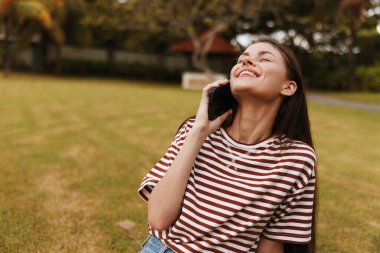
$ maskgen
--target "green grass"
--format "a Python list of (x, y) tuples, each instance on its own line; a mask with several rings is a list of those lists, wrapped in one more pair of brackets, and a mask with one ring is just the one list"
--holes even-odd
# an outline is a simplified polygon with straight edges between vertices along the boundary
[[(146, 219), (146, 205), (137, 194), (137, 189), (143, 177), (166, 150), (179, 124), (188, 116), (194, 114), (199, 103), (200, 92), (184, 91), (178, 87), (120, 80), (61, 78), (21, 75), (15, 75), (9, 80), (0, 80), (0, 153), (0, 252), (137, 252), (147, 234)], [(318, 252), (378, 252), (380, 248), (380, 223), (378, 217), (380, 190), (380, 156), (379, 152), (380, 134), (380, 114), (315, 104), (311, 104), (310, 113), (318, 156), (319, 196), (320, 204), (318, 226)], [(129, 233), (121, 229), (115, 224), (126, 219), (136, 222), (136, 226)]]
[(346, 101), (362, 103), (373, 105), (380, 105), (380, 93), (360, 92), (351, 92), (353, 93), (345, 92), (325, 92), (320, 94), (330, 97), (341, 99)]
[(378, 217), (380, 190), (380, 124), (380, 113), (361, 111), (323, 105), (311, 104), (311, 118), (316, 148), (318, 155), (319, 188), (320, 198), (318, 242), (319, 252), (380, 252), (380, 221)]

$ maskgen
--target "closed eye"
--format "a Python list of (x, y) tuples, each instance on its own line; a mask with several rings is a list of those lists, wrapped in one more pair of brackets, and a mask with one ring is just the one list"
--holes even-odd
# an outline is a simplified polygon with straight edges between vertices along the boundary
[(270, 62), (271, 60), (266, 58), (262, 58), (261, 60), (260, 58), (260, 62), (264, 62), (262, 61), (266, 62)]

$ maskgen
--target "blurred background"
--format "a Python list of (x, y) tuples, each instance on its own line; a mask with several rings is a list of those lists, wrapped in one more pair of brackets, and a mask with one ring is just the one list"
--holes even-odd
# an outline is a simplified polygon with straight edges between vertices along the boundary
[(378, 0), (341, 0), (329, 1), (325, 0), (245, 1), (181, 1), (117, 0), (110, 1), (60, 0), (23, 1), (19, 0), (1, 0), (0, 5), (1, 29), (0, 35), (1, 47), (1, 59), (4, 75), (8, 76), (13, 69), (37, 73), (53, 73), (59, 75), (89, 75), (110, 76), (178, 82), (183, 71), (188, 70), (215, 71), (228, 74), (238, 52), (249, 44), (251, 40), (261, 35), (269, 35), (291, 46), (297, 52), (308, 84), (312, 89), (325, 90), (355, 90), (380, 91), (379, 43), (380, 25), (379, 21), (380, 9)]
[[(178, 127), (185, 118), (196, 113), (201, 94), (199, 90), (206, 82), (194, 72), (209, 77), (227, 76), (239, 55), (251, 41), (262, 36), (269, 36), (292, 47), (300, 61), (306, 83), (313, 136), (318, 157), (319, 198), (317, 252), (380, 252), (380, 123), (380, 0), (181, 0), (0, 0), (0, 122), (0, 252), (137, 252), (147, 235), (146, 205), (136, 193), (142, 178), (166, 151)], [(187, 87), (182, 79), (186, 73), (193, 75), (193, 82)]]

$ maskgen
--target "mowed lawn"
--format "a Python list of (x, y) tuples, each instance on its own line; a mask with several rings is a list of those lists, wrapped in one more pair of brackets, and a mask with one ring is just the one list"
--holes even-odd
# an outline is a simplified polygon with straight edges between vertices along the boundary
[[(180, 123), (187, 117), (195, 113), (200, 99), (200, 92), (182, 90), (177, 86), (121, 80), (62, 78), (26, 75), (14, 75), (10, 80), (0, 80), (0, 252), (137, 252), (147, 234), (146, 217), (146, 205), (137, 194), (137, 189), (143, 177), (166, 150)], [(309, 107), (318, 159), (319, 193), (318, 252), (380, 252), (380, 113), (326, 106), (312, 103)], [(133, 221), (136, 225), (128, 231), (121, 229), (116, 223), (125, 220)]]

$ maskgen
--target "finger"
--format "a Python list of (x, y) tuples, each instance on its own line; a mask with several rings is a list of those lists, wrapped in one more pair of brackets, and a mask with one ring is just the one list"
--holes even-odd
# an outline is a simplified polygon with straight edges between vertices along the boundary
[(220, 87), (218, 86), (224, 85), (228, 83), (228, 79), (223, 79), (225, 80), (219, 80), (209, 84), (203, 88), (202, 97), (205, 98), (203, 97), (208, 97), (208, 94), (211, 89), (215, 87)]
[(233, 111), (231, 108), (230, 110), (226, 112), (217, 118), (220, 120), (221, 120), (222, 124), (232, 113)]
[(214, 82), (209, 84), (203, 88), (202, 97), (207, 97), (210, 90), (215, 87), (219, 87), (220, 86), (219, 82)]
[(221, 80), (220, 83), (222, 85), (227, 85), (225, 84), (229, 83), (229, 79), (223, 79), (225, 80)]

